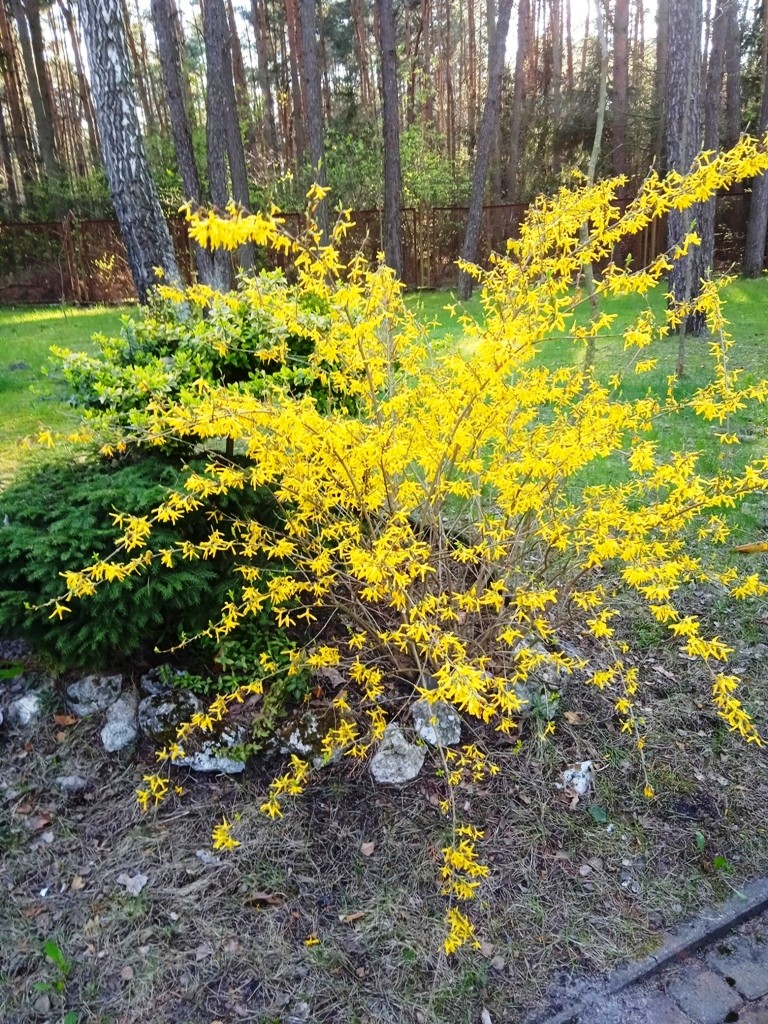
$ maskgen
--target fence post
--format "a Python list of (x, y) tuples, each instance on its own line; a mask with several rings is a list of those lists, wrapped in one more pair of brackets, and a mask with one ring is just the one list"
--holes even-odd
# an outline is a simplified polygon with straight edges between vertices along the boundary
[[(82, 283), (79, 277), (72, 234), (72, 226), (74, 218), (72, 210), (70, 210), (61, 224), (62, 228), (62, 238), (72, 299), (78, 303), (83, 303), (82, 288)], [(66, 300), (66, 295), (62, 293), (62, 301)]]

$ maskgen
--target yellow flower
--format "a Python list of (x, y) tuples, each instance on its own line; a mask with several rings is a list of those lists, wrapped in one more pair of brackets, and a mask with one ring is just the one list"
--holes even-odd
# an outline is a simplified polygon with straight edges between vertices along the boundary
[(241, 845), (240, 841), (236, 840), (231, 834), (232, 824), (224, 817), (221, 822), (214, 827), (212, 833), (212, 848), (215, 850), (223, 850), (230, 851)]

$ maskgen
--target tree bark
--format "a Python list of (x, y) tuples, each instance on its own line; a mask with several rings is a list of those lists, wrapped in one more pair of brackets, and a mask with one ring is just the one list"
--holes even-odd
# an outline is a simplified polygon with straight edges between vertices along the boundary
[(12, 0), (12, 10), (15, 17), (29, 95), (32, 106), (37, 136), (37, 141), (44, 170), (47, 177), (54, 180), (59, 177), (59, 167), (53, 125), (51, 119), (47, 114), (37, 73), (27, 16), (22, 0)]
[(396, 272), (398, 279), (403, 277), (403, 258), (401, 230), (401, 203), (402, 185), (401, 176), (395, 17), (392, 0), (376, 0), (380, 35), (384, 160), (383, 244), (386, 263)]
[[(324, 157), (324, 137), (321, 80), (317, 31), (316, 0), (299, 0), (299, 14), (305, 108), (309, 140), (309, 149), (312, 179), (317, 184), (324, 186), (326, 182), (326, 175)], [(317, 220), (326, 244), (329, 232), (327, 203), (324, 199), (317, 207)]]
[[(707, 68), (706, 89), (704, 108), (704, 127), (703, 150), (718, 151), (720, 142), (720, 121), (722, 106), (723, 78), (726, 46), (727, 7), (733, 0), (717, 0), (712, 19), (711, 44)], [(709, 200), (701, 204), (701, 216), (702, 260), (705, 273), (711, 273), (714, 262), (714, 234), (717, 200), (713, 195)]]
[(613, 174), (627, 176), (629, 172), (627, 141), (628, 117), (629, 53), (628, 39), (629, 23), (629, 0), (616, 0), (614, 11), (613, 38), (613, 82), (612, 105), (612, 122), (611, 126), (613, 153)]
[(727, 148), (732, 148), (739, 139), (741, 132), (741, 35), (739, 23), (739, 0), (727, 0), (724, 11), (726, 44), (725, 60), (726, 66), (726, 111), (724, 140)]
[(128, 261), (140, 301), (144, 302), (157, 280), (154, 268), (159, 267), (171, 283), (181, 285), (181, 279), (170, 236), (152, 179), (137, 115), (137, 101), (119, 0), (80, 0), (80, 10), (105, 167), (117, 217), (126, 247)]
[[(226, 166), (228, 160), (233, 199), (245, 210), (250, 208), (248, 179), (234, 87), (229, 27), (224, 0), (204, 0), (203, 17), (207, 71), (207, 94), (206, 98), (208, 161), (211, 195), (215, 204), (225, 206), (228, 201)], [(254, 259), (254, 249), (252, 243), (238, 248), (238, 259), (242, 269), (250, 269)]]
[[(489, 164), (498, 122), (499, 103), (504, 65), (505, 50), (512, 4), (512, 0), (499, 0), (498, 19), (494, 29), (493, 42), (489, 57), (488, 81), (486, 98), (479, 132), (466, 230), (460, 258), (469, 264), (475, 261), (480, 234), (484, 193)], [(468, 300), (472, 293), (472, 277), (463, 269), (459, 274), (458, 295), (462, 301)]]
[[(764, 173), (753, 180), (743, 270), (744, 276), (753, 278), (761, 275), (764, 267), (766, 246), (766, 236), (768, 229), (768, 173)], [(761, 106), (757, 133), (762, 136), (768, 131), (768, 78), (764, 61)], [(768, 2), (763, 7), (763, 42), (764, 52), (768, 52)]]
[(258, 82), (264, 109), (264, 121), (267, 146), (273, 158), (277, 157), (279, 153), (279, 148), (273, 103), (268, 60), (268, 30), (266, 18), (266, 0), (251, 0), (252, 18), (256, 45)]
[(509, 197), (511, 202), (516, 202), (518, 198), (521, 178), (519, 166), (524, 149), (522, 137), (522, 121), (526, 90), (526, 77), (525, 62), (529, 47), (530, 21), (530, 0), (519, 0), (518, 8), (517, 43), (514, 77), (512, 113), (510, 131), (509, 170)]
[[(184, 72), (181, 64), (176, 27), (179, 15), (174, 0), (151, 0), (151, 12), (169, 111), (175, 152), (185, 198), (198, 206), (202, 204), (204, 199), (199, 172), (195, 156), (184, 85)], [(214, 286), (212, 258), (207, 250), (195, 244), (193, 251), (199, 279), (209, 286)]]
[(660, 174), (664, 174), (667, 168), (666, 135), (667, 88), (669, 53), (669, 0), (657, 0), (656, 18), (657, 22), (656, 61), (654, 88), (654, 117), (656, 126), (650, 162), (655, 162)]
[(29, 128), (22, 99), (23, 91), (11, 26), (4, 1), (0, 0), (0, 63), (5, 98), (7, 102), (10, 121), (9, 134), (13, 143), (12, 147), (18, 161), (23, 183), (28, 183), (35, 178), (37, 170), (36, 163), (29, 134)]
[[(594, 183), (601, 150), (607, 104), (609, 63), (609, 54), (601, 0), (595, 0), (596, 10), (596, 20), (600, 58), (600, 74), (598, 104), (596, 115), (596, 127), (587, 170), (587, 180), (590, 185)], [(592, 321), (596, 321), (599, 315), (599, 305), (592, 264), (587, 262), (584, 269)], [(584, 364), (585, 371), (591, 371), (594, 365), (596, 349), (594, 335), (588, 339), (585, 351)], [(589, 227), (585, 221), (580, 228), (580, 240), (582, 245), (587, 245), (589, 238)]]
[[(666, 133), (666, 142), (669, 170), (684, 174), (688, 172), (701, 145), (701, 120), (700, 101), (702, 0), (669, 0), (669, 46)], [(675, 260), (669, 276), (670, 290), (677, 305), (685, 303), (698, 295), (704, 270), (701, 248), (694, 245), (686, 255)], [(694, 222), (700, 223), (701, 211), (698, 205), (685, 211), (671, 211), (668, 217), (668, 246), (670, 250), (678, 246), (692, 229)], [(684, 375), (684, 334), (700, 335), (705, 327), (702, 314), (688, 315), (680, 337), (678, 376)]]
[(60, 0), (60, 6), (67, 29), (75, 61), (78, 88), (81, 110), (81, 115), (86, 121), (91, 162), (96, 163), (99, 159), (99, 142), (95, 116), (90, 89), (84, 71), (79, 38), (76, 27), (73, 8)]

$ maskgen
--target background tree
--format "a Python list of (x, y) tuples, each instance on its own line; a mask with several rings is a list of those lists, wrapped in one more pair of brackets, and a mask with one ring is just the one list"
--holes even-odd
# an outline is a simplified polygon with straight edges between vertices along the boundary
[(403, 259), (401, 231), (401, 205), (402, 183), (401, 176), (395, 20), (392, 0), (377, 0), (377, 9), (380, 38), (383, 141), (384, 149), (384, 173), (383, 246), (387, 264), (394, 269), (398, 277), (403, 276)]
[[(468, 263), (475, 261), (480, 236), (483, 200), (490, 159), (496, 133), (506, 42), (512, 4), (512, 0), (500, 0), (499, 5), (498, 19), (494, 28), (493, 41), (489, 57), (488, 84), (483, 114), (478, 137), (467, 222), (461, 253), (461, 259)], [(472, 295), (472, 277), (465, 269), (459, 274), (458, 295), (461, 300), (467, 301)]]
[(181, 280), (168, 228), (162, 213), (150, 171), (136, 109), (137, 101), (131, 70), (119, 0), (81, 0), (80, 7), (105, 168), (133, 279), (140, 301), (146, 301), (149, 291), (156, 282), (156, 268), (160, 269), (170, 282), (180, 284)]
[[(689, 170), (702, 142), (700, 94), (701, 60), (702, 0), (669, 0), (669, 52), (667, 68), (666, 147), (669, 170), (684, 174)], [(686, 255), (675, 259), (669, 278), (670, 290), (676, 303), (682, 305), (698, 294), (704, 269), (703, 258), (700, 246), (692, 246)], [(667, 220), (669, 249), (674, 250), (693, 229), (694, 222), (701, 224), (701, 209), (698, 205), (683, 211), (670, 211)], [(704, 329), (703, 315), (697, 314), (688, 315), (680, 332), (678, 375), (684, 374), (685, 347), (684, 338), (686, 334), (699, 335)]]
[[(768, 227), (768, 176), (764, 173), (753, 181), (744, 262), (744, 272), (747, 277), (758, 277), (763, 271), (766, 248), (766, 234)], [(763, 42), (761, 60), (762, 84), (762, 96), (758, 124), (758, 134), (765, 134), (768, 129), (768, 3), (764, 3), (762, 13)]]

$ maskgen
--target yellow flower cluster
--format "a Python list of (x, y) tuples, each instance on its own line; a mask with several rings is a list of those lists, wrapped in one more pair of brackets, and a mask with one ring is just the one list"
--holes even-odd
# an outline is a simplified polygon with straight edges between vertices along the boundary
[[(727, 514), (745, 496), (768, 492), (768, 458), (706, 473), (696, 452), (662, 453), (651, 435), (665, 419), (691, 414), (728, 429), (729, 417), (752, 403), (768, 402), (768, 381), (746, 380), (728, 364), (731, 343), (716, 281), (703, 281), (698, 297), (659, 314), (646, 307), (615, 346), (616, 371), (607, 383), (579, 366), (537, 359), (545, 340), (562, 333), (587, 345), (600, 335), (608, 341), (615, 317), (605, 313), (585, 328), (574, 322), (579, 298), (572, 285), (587, 265), (608, 260), (616, 244), (672, 210), (681, 210), (768, 167), (767, 144), (744, 137), (729, 153), (702, 155), (688, 175), (650, 176), (626, 210), (616, 201), (620, 178), (568, 189), (534, 203), (519, 235), (487, 270), (468, 268), (481, 283), (482, 319), (461, 316), (462, 346), (435, 343), (403, 300), (402, 287), (390, 270), (355, 257), (343, 267), (338, 250), (351, 221), (342, 213), (327, 245), (312, 221), (303, 237), (289, 236), (276, 210), (261, 214), (190, 214), (193, 239), (233, 250), (248, 240), (271, 247), (294, 264), (295, 282), (279, 275), (243, 280), (237, 297), (263, 313), (278, 347), (293, 331), (314, 342), (306, 373), (324, 386), (328, 403), (277, 386), (266, 395), (199, 382), (174, 405), (152, 407), (146, 440), (161, 447), (171, 437), (202, 444), (227, 438), (245, 454), (237, 466), (215, 458), (146, 517), (118, 516), (118, 555), (65, 575), (66, 593), (52, 608), (58, 616), (105, 581), (139, 574), (157, 558), (170, 567), (178, 560), (219, 559), (235, 566), (229, 599), (208, 634), (220, 639), (267, 606), (284, 627), (334, 612), (348, 635), (305, 653), (305, 663), (315, 668), (339, 666), (349, 683), (333, 702), (337, 720), (323, 751), (363, 757), (387, 726), (388, 673), (409, 674), (416, 696), (446, 703), (504, 733), (517, 728), (522, 686), (543, 664), (565, 677), (579, 670), (609, 697), (642, 754), (641, 718), (635, 711), (642, 680), (616, 637), (628, 604), (617, 599), (622, 588), (634, 593), (691, 658), (726, 661), (730, 648), (695, 616), (680, 614), (676, 601), (690, 585), (714, 580), (737, 600), (765, 594), (768, 586), (759, 576), (718, 568), (712, 554), (728, 535)], [(648, 373), (669, 334), (693, 311), (703, 315), (711, 332), (712, 379), (689, 395), (681, 394), (674, 379), (634, 400), (623, 395), (623, 368)], [(215, 500), (236, 489), (270, 487), (281, 510), (280, 526), (215, 515)], [(609, 263), (597, 286), (601, 295), (646, 295), (670, 268), (671, 252), (640, 269)], [(484, 877), (468, 835), (445, 852), (445, 877), (454, 895), (469, 895)], [(712, 701), (728, 726), (756, 744), (761, 738), (734, 692), (734, 676), (716, 676)], [(210, 535), (153, 550), (153, 529), (213, 505)], [(448, 753), (445, 776), (451, 786), (493, 770), (477, 747)], [(274, 781), (261, 810), (278, 817), (281, 798), (302, 791), (310, 766), (295, 757), (287, 773)], [(449, 912), (450, 952), (472, 935), (469, 921), (454, 907)], [(208, 730), (227, 709), (224, 699), (188, 727)], [(569, 638), (581, 638), (584, 657), (559, 644), (561, 623), (567, 619)], [(586, 243), (579, 232), (584, 222), (592, 225)], [(151, 782), (144, 803), (159, 797)], [(311, 209), (325, 196), (315, 188)], [(689, 235), (680, 250), (699, 243)]]

